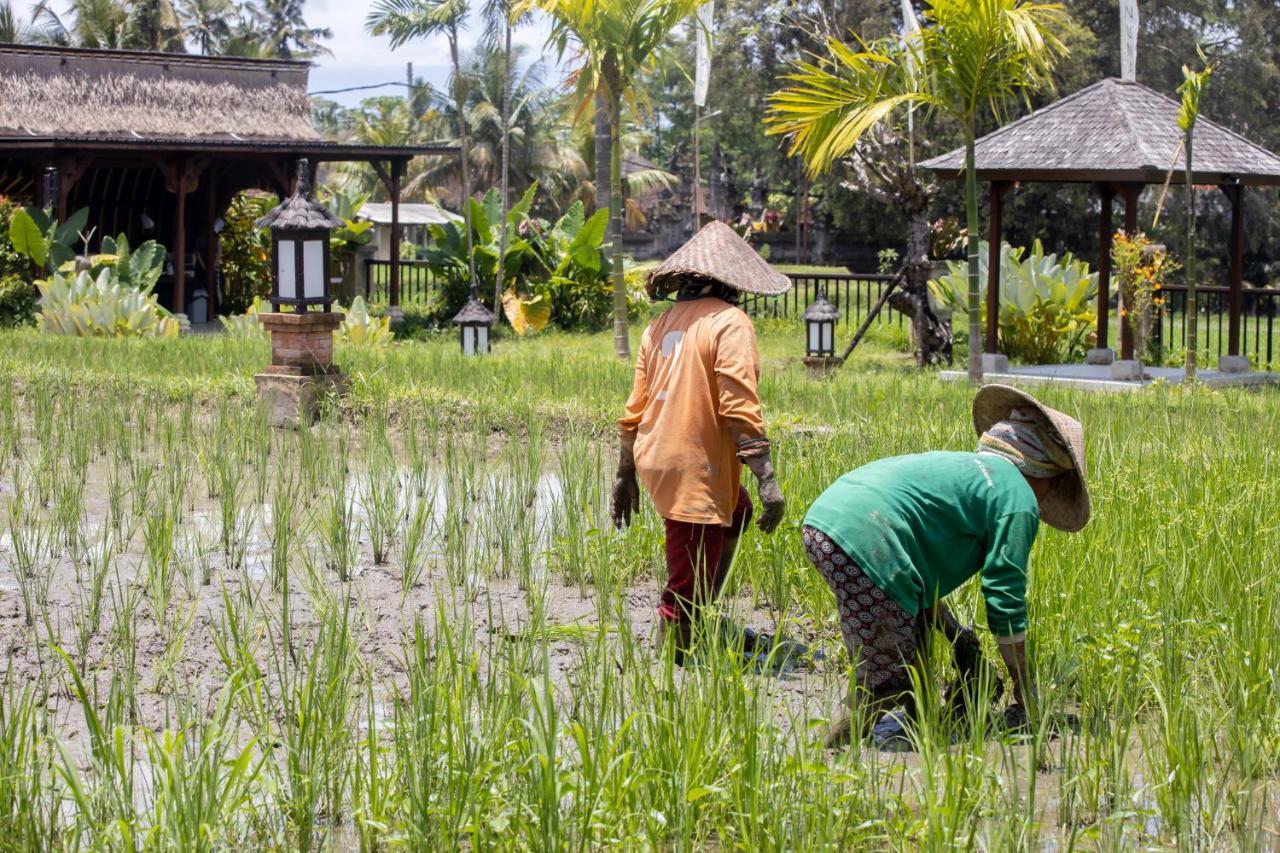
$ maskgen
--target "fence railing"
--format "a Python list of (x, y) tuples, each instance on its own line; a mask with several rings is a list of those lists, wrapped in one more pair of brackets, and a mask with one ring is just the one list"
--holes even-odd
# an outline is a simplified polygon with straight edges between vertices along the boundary
[[(794, 286), (786, 293), (775, 297), (757, 296), (745, 296), (739, 305), (752, 317), (788, 318), (800, 318), (807, 306), (821, 293), (839, 310), (845, 324), (859, 324), (872, 309), (895, 276), (890, 274), (853, 274), (793, 273), (788, 275)], [(886, 308), (876, 320), (877, 324), (896, 323), (902, 325), (903, 316)]]
[[(1244, 288), (1242, 292), (1242, 310), (1240, 330), (1240, 354), (1250, 357), (1256, 367), (1273, 364), (1280, 353), (1280, 323), (1276, 322), (1277, 307), (1280, 302), (1280, 289), (1262, 288)], [(1225, 286), (1197, 286), (1196, 310), (1193, 314), (1197, 323), (1198, 349), (1203, 355), (1220, 356), (1227, 353), (1229, 338), (1229, 288)], [(1159, 347), (1185, 349), (1187, 332), (1189, 327), (1186, 285), (1165, 285), (1161, 291), (1163, 302), (1158, 307), (1152, 330), (1152, 343)]]
[[(776, 297), (746, 296), (740, 305), (749, 314), (756, 317), (785, 318), (799, 318), (810, 303), (821, 293), (839, 310), (845, 323), (860, 323), (876, 303), (894, 276), (880, 274), (794, 273), (789, 275), (793, 283), (791, 291)], [(400, 265), (400, 301), (403, 306), (428, 303), (438, 297), (444, 284), (450, 281), (449, 274), (422, 260), (401, 260)], [(386, 259), (365, 259), (368, 301), (384, 304), (389, 300), (390, 262)], [(900, 314), (884, 311), (877, 322), (903, 322)]]
[[(450, 275), (425, 261), (417, 260), (400, 260), (400, 304), (405, 305), (415, 305), (428, 304), (440, 296), (442, 285), (451, 280)], [(389, 301), (390, 259), (365, 259), (365, 265), (367, 288), (366, 301), (385, 304)]]

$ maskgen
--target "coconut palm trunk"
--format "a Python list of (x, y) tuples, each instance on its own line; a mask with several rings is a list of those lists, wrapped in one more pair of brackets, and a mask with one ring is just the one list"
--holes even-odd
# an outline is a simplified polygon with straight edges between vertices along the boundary
[(616, 87), (611, 87), (609, 125), (610, 153), (610, 257), (613, 292), (615, 352), (619, 358), (630, 359), (627, 299), (622, 252), (623, 229), (622, 224), (622, 183), (620, 129), (621, 97)]
[(971, 120), (966, 133), (965, 176), (965, 193), (967, 230), (968, 296), (968, 377), (973, 384), (981, 384), (983, 377), (982, 363), (981, 318), (981, 296), (979, 276), (979, 229), (974, 128)]
[(466, 82), (461, 68), (457, 33), (455, 29), (451, 34), (449, 41), (451, 59), (453, 67), (453, 92), (458, 121), (461, 164), (461, 204), (466, 236), (466, 247), (468, 262), (470, 294), (474, 298), (477, 294), (477, 282), (474, 257), (471, 212), (470, 156), (469, 139), (465, 114), (466, 100)]
[(496, 314), (500, 309), (505, 279), (505, 256), (508, 243), (507, 223), (510, 204), (510, 97), (512, 85), (511, 63), (512, 53), (512, 28), (508, 22), (504, 29), (504, 48), (502, 68), (502, 78), (501, 119), (502, 125), (501, 148), (501, 178), (502, 218), (499, 242), (499, 253), (497, 261), (497, 272), (494, 290), (494, 310)]

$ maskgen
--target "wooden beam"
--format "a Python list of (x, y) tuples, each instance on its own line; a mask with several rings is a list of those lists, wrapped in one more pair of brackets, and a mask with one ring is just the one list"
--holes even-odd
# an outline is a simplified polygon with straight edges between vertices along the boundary
[[(1142, 189), (1142, 185), (1129, 183), (1122, 186), (1120, 190), (1120, 194), (1124, 202), (1124, 227), (1125, 233), (1131, 236), (1137, 232), (1138, 199)], [(1122, 305), (1122, 320), (1120, 327), (1121, 359), (1128, 360), (1134, 359), (1134, 352), (1135, 346), (1133, 333), (1130, 323), (1124, 321), (1125, 315), (1132, 306)]]
[(393, 192), (392, 179), (390, 174), (380, 161), (372, 160), (369, 162), (390, 196)]
[(67, 209), (70, 195), (84, 173), (93, 162), (93, 158), (86, 156), (72, 156), (59, 159), (56, 164), (58, 172), (58, 197), (56, 205), (58, 222), (62, 222), (66, 220), (68, 213)]
[(1108, 349), (1109, 327), (1109, 312), (1111, 269), (1111, 258), (1114, 228), (1112, 215), (1115, 192), (1114, 187), (1108, 184), (1099, 184), (1098, 188), (1101, 201), (1101, 208), (1099, 228), (1099, 246), (1096, 267), (1098, 271), (1098, 291), (1096, 337), (1096, 347), (1100, 349)]
[(1002, 236), (1002, 214), (1003, 198), (1010, 185), (1006, 182), (997, 181), (990, 184), (989, 197), (989, 251), (986, 305), (986, 353), (996, 353), (998, 349), (999, 311), (1000, 301), (1000, 267)]
[(399, 219), (400, 207), (400, 182), (404, 166), (401, 161), (392, 161), (391, 166), (390, 196), (391, 210), (391, 219), (389, 281), (389, 304), (393, 309), (400, 305), (400, 248), (401, 240)]
[(1240, 356), (1241, 334), (1241, 326), (1243, 307), (1243, 186), (1224, 186), (1223, 190), (1230, 200), (1232, 213), (1229, 248), (1230, 253), (1229, 272), (1229, 317), (1228, 356)]
[(206, 203), (205, 230), (205, 286), (207, 297), (209, 319), (212, 320), (217, 311), (217, 278), (219, 254), (219, 236), (213, 225), (218, 214), (217, 201), (217, 169), (210, 169), (205, 191)]

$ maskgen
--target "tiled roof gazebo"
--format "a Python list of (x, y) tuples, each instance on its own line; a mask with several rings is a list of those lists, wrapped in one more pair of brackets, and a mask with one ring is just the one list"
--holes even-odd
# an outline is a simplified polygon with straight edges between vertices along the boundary
[[(1109, 77), (979, 138), (975, 147), (977, 180), (990, 183), (989, 267), (986, 352), (995, 354), (997, 342), (1002, 198), (1013, 183), (1028, 181), (1092, 183), (1098, 187), (1102, 202), (1097, 269), (1099, 276), (1097, 347), (1102, 352), (1107, 348), (1112, 222), (1112, 202), (1117, 194), (1125, 201), (1125, 231), (1137, 229), (1137, 198), (1144, 184), (1162, 184), (1174, 164), (1173, 181), (1182, 182), (1186, 171), (1177, 119), (1179, 103), (1139, 83)], [(1246, 186), (1280, 186), (1280, 157), (1202, 116), (1196, 124), (1192, 182), (1219, 186), (1232, 202), (1232, 219), (1230, 245), (1228, 358), (1239, 364), (1243, 276), (1242, 194)], [(923, 166), (948, 179), (964, 175), (963, 148), (924, 162)], [(1121, 324), (1121, 358), (1133, 358), (1133, 342), (1127, 324)]]

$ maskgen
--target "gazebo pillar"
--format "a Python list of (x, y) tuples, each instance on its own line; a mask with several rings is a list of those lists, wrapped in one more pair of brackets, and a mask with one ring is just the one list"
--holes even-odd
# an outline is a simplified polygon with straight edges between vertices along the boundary
[(1241, 327), (1243, 304), (1243, 185), (1238, 184), (1222, 186), (1223, 190), (1230, 200), (1232, 213), (1230, 235), (1229, 294), (1228, 307), (1229, 313), (1228, 354), (1219, 358), (1219, 369), (1225, 373), (1241, 373), (1250, 371), (1249, 357), (1241, 355)]
[(1098, 185), (1101, 204), (1099, 228), (1099, 241), (1098, 256), (1096, 265), (1098, 273), (1098, 291), (1096, 341), (1096, 347), (1086, 354), (1086, 363), (1097, 365), (1110, 365), (1115, 359), (1115, 352), (1109, 346), (1109, 315), (1111, 264), (1113, 233), (1112, 211), (1115, 194), (1114, 186), (1104, 183)]
[[(1138, 199), (1142, 189), (1142, 184), (1126, 184), (1121, 187), (1120, 192), (1124, 202), (1124, 230), (1126, 234), (1132, 236), (1137, 230)], [(1130, 307), (1121, 303), (1120, 343), (1121, 347), (1121, 360), (1131, 361), (1135, 358), (1134, 353), (1135, 343), (1130, 323), (1124, 322), (1125, 314)]]
[(1007, 357), (999, 354), (998, 349), (1002, 231), (1002, 201), (1011, 184), (1005, 181), (992, 181), (989, 190), (988, 276), (986, 298), (986, 336), (983, 372), (1001, 372), (1007, 369)]

